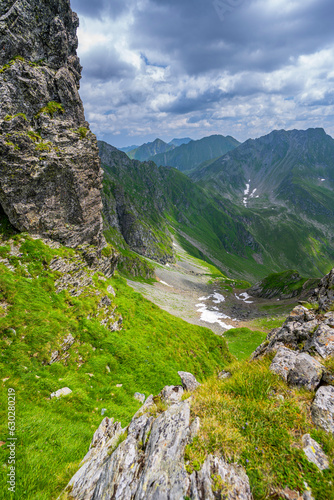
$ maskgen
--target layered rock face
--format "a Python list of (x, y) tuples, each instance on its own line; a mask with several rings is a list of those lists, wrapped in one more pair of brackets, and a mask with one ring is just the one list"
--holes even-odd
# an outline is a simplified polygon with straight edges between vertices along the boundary
[(149, 396), (142, 408), (136, 413), (127, 429), (122, 429), (120, 423), (106, 417), (95, 433), (89, 450), (78, 471), (71, 480), (60, 499), (70, 498), (78, 500), (95, 500), (105, 498), (124, 500), (182, 500), (186, 498), (194, 500), (212, 500), (223, 497), (227, 500), (253, 500), (247, 475), (241, 466), (226, 463), (223, 459), (209, 455), (199, 471), (187, 472), (184, 457), (186, 445), (192, 441), (199, 429), (200, 423), (198, 418), (191, 422), (190, 415), (190, 399), (182, 401), (183, 390), (182, 386), (166, 386), (158, 397)]
[(71, 11), (69, 0), (51, 0), (47, 2), (40, 0), (2, 0), (0, 9), (0, 204), (14, 226), (19, 230), (45, 236), (72, 247), (85, 243), (102, 246), (101, 190), (102, 174), (95, 136), (89, 130), (89, 125), (85, 120), (83, 106), (78, 92), (81, 68), (76, 52), (77, 44), (76, 30), (78, 26), (78, 16)]

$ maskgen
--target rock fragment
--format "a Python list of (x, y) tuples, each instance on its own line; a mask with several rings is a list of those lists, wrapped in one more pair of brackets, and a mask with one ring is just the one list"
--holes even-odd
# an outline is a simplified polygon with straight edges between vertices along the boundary
[(302, 439), (304, 452), (308, 460), (316, 465), (321, 471), (329, 468), (328, 458), (323, 451), (321, 447), (315, 440), (311, 438), (309, 434), (305, 434)]
[(313, 421), (317, 426), (330, 433), (334, 434), (334, 386), (322, 386), (317, 390), (316, 395), (311, 407), (311, 413)]
[(72, 393), (72, 390), (67, 387), (60, 389), (52, 393), (51, 393), (50, 397), (53, 398), (55, 397), (58, 398), (62, 396), (68, 395)]
[(192, 374), (188, 372), (178, 371), (178, 375), (179, 375), (181, 379), (182, 385), (185, 391), (191, 392), (195, 390), (201, 385), (196, 379), (193, 374)]

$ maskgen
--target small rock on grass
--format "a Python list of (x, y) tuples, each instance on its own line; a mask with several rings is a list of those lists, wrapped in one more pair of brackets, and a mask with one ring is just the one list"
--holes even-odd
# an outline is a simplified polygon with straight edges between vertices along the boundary
[(233, 375), (229, 372), (224, 370), (219, 373), (218, 374), (218, 379), (220, 379), (220, 380), (229, 378)]
[(137, 391), (134, 395), (134, 398), (138, 400), (139, 402), (144, 403), (145, 399), (145, 395), (138, 392)]
[(178, 371), (178, 375), (180, 376), (183, 388), (186, 391), (191, 392), (195, 390), (201, 385), (196, 379), (193, 374), (192, 374), (188, 372)]
[(62, 396), (64, 396), (72, 393), (72, 390), (67, 387), (60, 389), (51, 394), (51, 396), (49, 397), (54, 398), (54, 397), (58, 398)]
[(309, 434), (305, 434), (302, 439), (303, 443), (303, 449), (306, 456), (308, 460), (317, 466), (319, 470), (324, 470), (329, 468), (329, 464), (328, 459), (326, 455), (323, 451), (321, 447), (316, 441), (311, 438)]

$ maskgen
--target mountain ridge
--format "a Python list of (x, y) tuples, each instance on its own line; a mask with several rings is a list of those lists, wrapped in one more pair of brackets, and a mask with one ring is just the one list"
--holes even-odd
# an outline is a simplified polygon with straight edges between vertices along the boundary
[(181, 171), (191, 170), (205, 161), (218, 157), (226, 153), (241, 144), (237, 140), (230, 136), (225, 137), (217, 134), (211, 136), (205, 137), (199, 140), (193, 140), (174, 149), (172, 151), (168, 151), (149, 157), (149, 159), (155, 162), (159, 166), (171, 166)]

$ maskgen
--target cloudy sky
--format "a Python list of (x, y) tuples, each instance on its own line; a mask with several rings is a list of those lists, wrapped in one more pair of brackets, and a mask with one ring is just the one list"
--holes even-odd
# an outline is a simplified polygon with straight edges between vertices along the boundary
[(168, 141), (175, 137), (189, 137), (196, 139), (213, 134), (231, 135), (241, 141), (263, 135), (274, 129), (322, 127), (334, 137), (334, 0), (71, 0), (71, 6), (80, 16), (79, 41), (79, 56), (84, 67), (80, 93), (84, 102), (86, 116), (98, 138), (118, 147), (147, 142), (158, 137)]

